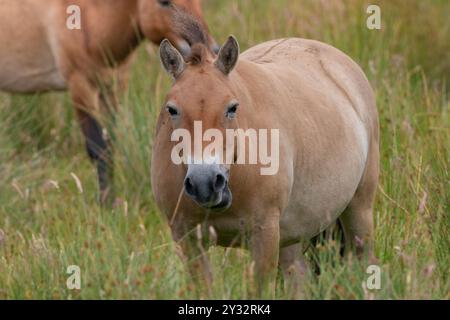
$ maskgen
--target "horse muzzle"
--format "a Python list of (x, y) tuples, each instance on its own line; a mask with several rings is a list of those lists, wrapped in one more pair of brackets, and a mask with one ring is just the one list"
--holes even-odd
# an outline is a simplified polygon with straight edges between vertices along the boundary
[(199, 205), (203, 208), (218, 211), (222, 211), (227, 209), (231, 206), (232, 200), (232, 194), (228, 186), (229, 170), (222, 166), (217, 164), (190, 164), (184, 181), (184, 187), (185, 193)]

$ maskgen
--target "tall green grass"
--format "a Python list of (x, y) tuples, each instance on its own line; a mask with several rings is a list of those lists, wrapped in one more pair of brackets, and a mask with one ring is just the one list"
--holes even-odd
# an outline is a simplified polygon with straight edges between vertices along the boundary
[[(255, 298), (252, 266), (248, 252), (234, 249), (212, 248), (209, 252), (215, 276), (212, 295), (198, 295), (179, 259), (166, 222), (160, 215), (152, 200), (150, 177), (151, 150), (156, 118), (170, 84), (159, 65), (156, 49), (145, 45), (140, 48), (128, 90), (123, 97), (115, 131), (116, 186), (118, 199), (113, 210), (101, 209), (97, 202), (96, 172), (85, 155), (83, 141), (66, 94), (51, 94), (40, 96), (18, 96), (0, 95), (0, 298), (73, 299), (107, 298), (144, 299), (189, 298)], [(449, 234), (449, 136), (448, 91), (450, 23), (447, 16), (450, 9), (449, 1), (370, 1), (381, 6), (383, 30), (368, 30), (365, 25), (367, 2), (358, 0), (340, 1), (243, 0), (239, 1), (210, 0), (204, 2), (206, 18), (216, 39), (223, 42), (228, 34), (236, 35), (243, 49), (260, 42), (279, 37), (297, 36), (325, 41), (344, 51), (362, 66), (376, 91), (381, 127), (381, 177), (374, 215), (376, 230), (376, 252), (382, 272), (381, 289), (372, 291), (363, 288), (362, 284), (367, 278), (366, 265), (353, 259), (341, 260), (338, 254), (339, 245), (332, 241), (319, 245), (316, 251), (321, 270), (321, 276), (310, 275), (305, 285), (305, 299), (416, 299), (450, 299), (449, 258), (450, 239)], [(82, 290), (68, 290), (66, 268), (73, 264), (81, 266)], [(285, 298), (287, 294), (278, 288), (276, 298)]]

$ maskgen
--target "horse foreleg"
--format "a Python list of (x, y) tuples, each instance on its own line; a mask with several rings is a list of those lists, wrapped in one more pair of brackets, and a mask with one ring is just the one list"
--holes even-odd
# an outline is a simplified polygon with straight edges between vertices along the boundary
[(188, 268), (190, 275), (196, 286), (196, 288), (200, 295), (208, 294), (210, 297), (212, 294), (212, 282), (213, 280), (212, 269), (208, 258), (207, 251), (209, 247), (208, 234), (201, 225), (197, 225), (197, 227), (188, 232), (184, 232), (176, 225), (172, 227), (173, 237), (181, 249), (180, 255), (183, 261)]
[(252, 258), (255, 264), (255, 273), (258, 292), (260, 296), (268, 294), (270, 297), (274, 297), (276, 282), (276, 278), (279, 255), (279, 245), (280, 239), (279, 220), (280, 214), (278, 209), (265, 211), (265, 214), (257, 215), (255, 216), (252, 228), (251, 243)]

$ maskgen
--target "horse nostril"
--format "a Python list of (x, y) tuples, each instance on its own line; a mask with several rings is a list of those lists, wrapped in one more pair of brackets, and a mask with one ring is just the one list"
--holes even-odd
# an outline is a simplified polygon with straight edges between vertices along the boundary
[(196, 194), (194, 194), (195, 192), (194, 187), (190, 179), (191, 178), (186, 178), (184, 182), (185, 190), (189, 195), (193, 196)]
[(225, 176), (222, 174), (217, 174), (215, 178), (214, 185), (213, 183), (214, 190), (215, 192), (223, 190), (225, 188), (226, 182)]

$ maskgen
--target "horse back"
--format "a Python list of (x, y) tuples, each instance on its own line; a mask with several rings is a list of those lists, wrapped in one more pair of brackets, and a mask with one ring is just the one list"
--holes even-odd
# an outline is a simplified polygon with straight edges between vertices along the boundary
[(354, 110), (369, 132), (375, 131), (378, 126), (378, 120), (374, 94), (369, 82), (359, 65), (344, 53), (336, 48), (318, 41), (299, 38), (286, 38), (266, 42), (253, 47), (242, 53), (241, 58), (251, 62), (266, 70), (274, 77), (283, 78), (286, 83), (286, 78), (292, 78), (290, 82), (294, 82), (300, 87), (308, 88), (303, 94), (314, 94), (321, 91), (336, 92), (336, 96), (343, 97)]

